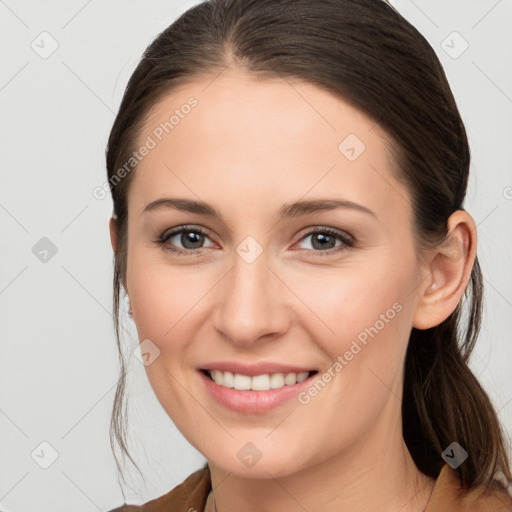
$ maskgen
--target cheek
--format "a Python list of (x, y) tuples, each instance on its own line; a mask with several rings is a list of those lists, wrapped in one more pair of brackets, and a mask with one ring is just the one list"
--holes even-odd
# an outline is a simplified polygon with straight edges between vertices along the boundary
[(190, 302), (188, 295), (193, 296), (193, 286), (184, 286), (183, 279), (179, 272), (154, 261), (143, 252), (135, 249), (129, 254), (127, 270), (127, 284), (133, 311), (133, 319), (136, 325), (140, 340), (148, 338), (157, 343), (174, 329), (179, 320), (185, 313), (185, 305)]
[[(344, 413), (332, 412), (332, 421), (339, 421), (338, 414), (352, 413), (361, 419), (373, 414), (377, 414), (392, 393), (400, 397), (402, 370), (412, 321), (411, 286), (415, 270), (395, 261), (394, 268), (389, 262), (384, 270), (375, 265), (338, 269), (321, 276), (317, 273), (306, 279), (302, 278), (294, 289), (299, 297), (307, 297), (308, 310), (302, 320), (312, 339), (327, 357), (327, 365), (320, 377), (329, 390), (323, 391), (332, 403), (344, 404)], [(317, 390), (311, 389), (311, 396), (304, 396), (304, 403), (313, 398)]]
[(186, 430), (186, 425), (182, 425), (183, 412), (190, 409), (189, 395), (183, 392), (183, 386), (191, 389), (191, 384), (186, 380), (192, 376), (182, 373), (187, 360), (187, 355), (197, 327), (195, 320), (201, 309), (200, 299), (205, 296), (208, 286), (198, 275), (178, 267), (174, 268), (161, 262), (156, 262), (146, 255), (134, 251), (128, 261), (127, 283), (133, 310), (133, 319), (140, 342), (149, 339), (158, 348), (152, 351), (158, 355), (151, 364), (145, 365), (146, 374), (158, 400), (176, 425)]
[[(405, 271), (402, 279), (398, 280), (385, 275), (379, 278), (378, 272), (357, 273), (351, 272), (339, 279), (326, 279), (321, 286), (312, 287), (310, 282), (303, 282), (300, 294), (309, 289), (308, 304), (318, 315), (322, 321), (310, 314), (307, 327), (313, 340), (327, 357), (327, 366), (317, 377), (324, 382), (311, 386), (300, 398), (303, 404), (310, 403), (315, 416), (322, 417), (321, 424), (342, 425), (347, 416), (353, 418), (353, 425), (344, 427), (353, 434), (376, 421), (385, 404), (401, 396), (403, 363), (407, 346), (411, 322), (410, 290)], [(327, 411), (322, 407), (322, 403), (340, 404)], [(327, 437), (330, 427), (325, 427)]]
[(399, 333), (404, 336), (409, 320), (408, 306), (411, 278), (405, 269), (399, 273), (388, 267), (389, 271), (383, 271), (375, 266), (347, 266), (342, 268), (302, 273), (301, 278), (292, 280), (291, 274), (283, 280), (294, 283), (294, 291), (297, 297), (303, 298), (304, 307), (297, 299), (297, 304), (304, 313), (300, 317), (302, 322), (306, 321), (308, 330), (321, 343), (327, 353), (333, 356), (350, 349), (351, 341), (357, 339), (363, 344), (377, 335), (386, 339), (388, 332), (393, 338)]
[(211, 292), (219, 278), (218, 273), (190, 266), (169, 264), (155, 251), (148, 251), (143, 248), (134, 247), (128, 258), (127, 281), (133, 312), (133, 317), (140, 340), (150, 339), (160, 350), (161, 361), (167, 366), (177, 367), (183, 360), (183, 353), (193, 341), (198, 328), (208, 320), (208, 308), (212, 298)]

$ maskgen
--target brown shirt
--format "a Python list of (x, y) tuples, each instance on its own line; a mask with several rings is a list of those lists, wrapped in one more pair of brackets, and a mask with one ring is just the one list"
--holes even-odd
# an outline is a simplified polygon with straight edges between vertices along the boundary
[[(463, 490), (460, 486), (460, 482), (457, 472), (446, 463), (442, 468), (436, 481), (434, 489), (427, 505), (426, 512), (512, 512), (512, 499), (504, 489), (497, 489), (486, 491), (484, 486), (477, 487), (470, 490)], [(183, 482), (166, 494), (141, 506), (124, 505), (109, 512), (203, 512), (211, 487), (210, 473), (207, 464), (190, 475)]]

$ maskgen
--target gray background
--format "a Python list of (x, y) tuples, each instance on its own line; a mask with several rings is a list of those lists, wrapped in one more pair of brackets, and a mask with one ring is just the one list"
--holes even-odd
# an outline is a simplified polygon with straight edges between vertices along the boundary
[[(106, 511), (123, 502), (108, 439), (109, 416), (118, 372), (111, 313), (112, 256), (107, 225), (112, 206), (110, 198), (96, 199), (92, 190), (105, 182), (104, 151), (109, 131), (128, 79), (145, 47), (158, 33), (195, 2), (185, 1), (0, 1), (0, 110), (0, 220), (1, 234), (0, 269), (0, 506), (3, 511)], [(478, 223), (479, 253), (486, 283), (486, 310), (481, 337), (470, 364), (495, 402), (508, 435), (512, 434), (512, 274), (511, 270), (512, 166), (512, 2), (508, 0), (398, 0), (391, 3), (427, 37), (443, 63), (467, 128), (472, 152), (472, 173), (466, 208)], [(141, 503), (167, 492), (200, 466), (204, 458), (187, 443), (161, 409), (147, 381), (143, 366), (132, 356), (129, 386), (132, 416), (131, 436), (133, 451), (146, 478), (146, 486), (131, 469), (125, 490), (128, 502)], [(138, 344), (129, 320), (125, 321), (133, 336), (124, 338), (130, 351)]]

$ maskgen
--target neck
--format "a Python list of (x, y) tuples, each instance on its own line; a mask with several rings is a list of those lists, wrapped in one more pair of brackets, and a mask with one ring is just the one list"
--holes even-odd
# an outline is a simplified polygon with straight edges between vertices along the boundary
[(417, 469), (402, 438), (401, 422), (397, 422), (393, 431), (396, 435), (390, 436), (390, 429), (378, 429), (382, 434), (360, 439), (349, 448), (320, 463), (281, 478), (255, 479), (238, 476), (209, 463), (212, 485), (215, 490), (210, 496), (206, 511), (231, 512), (242, 510), (249, 512), (276, 512), (284, 510), (291, 512), (317, 511), (328, 512), (342, 511), (363, 512), (374, 510), (381, 512), (424, 512), (435, 483), (434, 479), (426, 476)]

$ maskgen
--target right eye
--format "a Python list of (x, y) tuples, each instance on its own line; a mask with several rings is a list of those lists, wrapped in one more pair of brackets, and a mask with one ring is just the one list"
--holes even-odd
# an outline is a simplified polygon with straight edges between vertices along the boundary
[[(206, 232), (199, 228), (192, 226), (181, 226), (173, 230), (164, 232), (155, 242), (169, 251), (181, 255), (189, 255), (196, 252), (200, 249), (204, 248), (203, 244), (205, 239), (209, 239)], [(182, 247), (176, 246), (181, 243)]]

